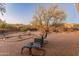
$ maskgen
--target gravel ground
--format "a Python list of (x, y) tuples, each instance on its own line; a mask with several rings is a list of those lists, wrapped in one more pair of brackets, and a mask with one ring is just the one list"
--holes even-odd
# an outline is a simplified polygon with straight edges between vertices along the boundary
[[(47, 38), (46, 39), (48, 42), (49, 43), (45, 45), (44, 48), (46, 52), (46, 54), (44, 55), (49, 56), (75, 56), (79, 55), (79, 39), (78, 35), (79, 37), (79, 32), (64, 32), (62, 33), (53, 33), (49, 34)], [(5, 40), (0, 40), (0, 55), (3, 56), (22, 56), (20, 55), (24, 56), (21, 54), (21, 50), (22, 46), (23, 46), (30, 42), (33, 42), (33, 38), (28, 39), (24, 40), (17, 38), (19, 37), (15, 37), (13, 38), (9, 38)], [(19, 33), (8, 34), (8, 36), (15, 35), (13, 36), (19, 35), (24, 33), (21, 32), (17, 32)], [(23, 38), (34, 37), (31, 35), (26, 35), (28, 36), (23, 36)], [(26, 54), (30, 52), (26, 51), (28, 50), (27, 48), (24, 52), (24, 55), (28, 55)], [(37, 35), (38, 33), (39, 32), (35, 32), (33, 33)], [(39, 51), (38, 49), (37, 53), (34, 54), (40, 53), (39, 52)], [(21, 40), (23, 41), (18, 41)]]

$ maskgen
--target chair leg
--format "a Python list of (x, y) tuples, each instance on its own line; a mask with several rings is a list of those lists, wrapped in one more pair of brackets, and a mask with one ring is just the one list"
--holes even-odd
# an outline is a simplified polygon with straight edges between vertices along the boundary
[[(28, 48), (29, 49), (29, 55), (32, 55), (32, 48)], [(23, 53), (24, 48), (26, 48), (28, 47), (24, 46), (23, 48), (22, 46), (21, 53), (22, 55)]]
[(32, 48), (29, 48), (29, 55), (32, 55)]
[(22, 46), (21, 53), (22, 55), (23, 53), (24, 48), (28, 48), (25, 46), (23, 48)]
[(42, 53), (42, 56), (45, 56), (46, 52), (46, 50), (42, 48), (35, 48), (39, 51), (42, 51), (41, 55)]

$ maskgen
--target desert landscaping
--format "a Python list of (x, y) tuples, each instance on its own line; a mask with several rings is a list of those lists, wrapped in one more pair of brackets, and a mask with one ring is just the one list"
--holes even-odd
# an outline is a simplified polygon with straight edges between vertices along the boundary
[(7, 3), (6, 4), (4, 3), (0, 3), (0, 56), (79, 56), (79, 3), (74, 4), (74, 3), (65, 4), (61, 3), (56, 4), (52, 3), (51, 4), (49, 3), (44, 4), (42, 3), (43, 4), (37, 3), (39, 4), (32, 3), (34, 4), (30, 3), (29, 4), (25, 3), (15, 3), (17, 4), (13, 3), (9, 3), (11, 4)]

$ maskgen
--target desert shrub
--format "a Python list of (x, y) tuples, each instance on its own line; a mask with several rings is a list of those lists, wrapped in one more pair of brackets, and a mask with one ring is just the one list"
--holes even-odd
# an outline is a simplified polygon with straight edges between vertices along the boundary
[(73, 27), (73, 31), (78, 31), (79, 29), (79, 24), (74, 24)]
[(37, 31), (37, 29), (35, 28), (30, 28), (27, 30), (33, 31)]
[(5, 28), (6, 26), (6, 24), (5, 23), (1, 23), (0, 26), (0, 28)]
[(23, 27), (24, 28), (20, 28), (20, 31), (24, 32), (28, 30), (27, 28)]

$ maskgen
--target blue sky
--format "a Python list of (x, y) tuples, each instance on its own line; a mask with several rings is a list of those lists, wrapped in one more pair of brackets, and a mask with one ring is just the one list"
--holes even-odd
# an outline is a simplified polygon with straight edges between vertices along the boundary
[[(6, 10), (6, 14), (3, 15), (5, 16), (2, 16), (0, 15), (3, 20), (6, 20), (7, 23), (14, 23), (14, 24), (18, 23), (27, 24), (31, 22), (32, 20), (32, 16), (36, 8), (39, 4), (33, 3), (8, 3), (6, 6), (7, 12)], [(64, 10), (67, 15), (67, 17), (66, 22), (73, 23), (79, 23), (79, 14), (76, 10), (75, 5), (72, 3), (61, 3), (56, 5), (59, 5), (60, 8), (64, 9)], [(50, 5), (50, 4), (43, 3), (45, 4), (42, 4), (46, 7)]]

